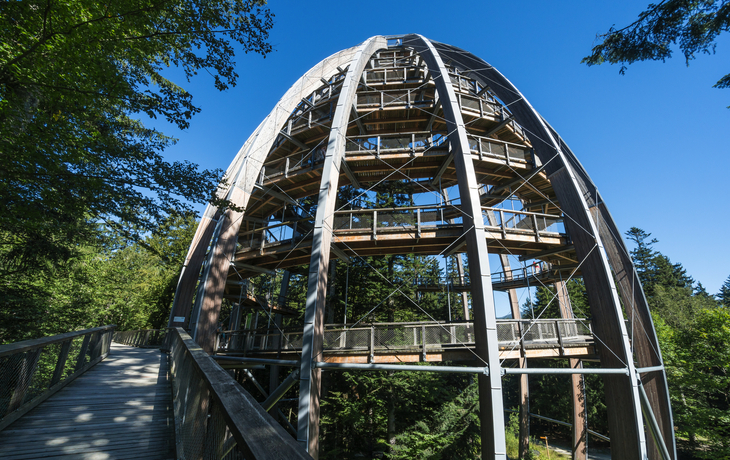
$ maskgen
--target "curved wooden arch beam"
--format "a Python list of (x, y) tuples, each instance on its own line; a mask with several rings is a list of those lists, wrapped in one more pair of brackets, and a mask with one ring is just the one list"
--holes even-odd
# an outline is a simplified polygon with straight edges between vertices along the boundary
[(594, 331), (602, 342), (597, 346), (601, 351), (601, 362), (603, 367), (628, 368), (630, 376), (608, 375), (604, 378), (611, 436), (619, 442), (612, 443), (612, 457), (630, 460), (644, 460), (647, 456), (647, 447), (640, 402), (636, 367), (633, 358), (627, 330), (624, 322), (621, 302), (609, 263), (601, 226), (606, 224), (594, 217), (591, 197), (575, 167), (577, 160), (562, 149), (563, 145), (554, 136), (553, 132), (517, 88), (494, 67), (468, 52), (446, 44), (436, 44), (437, 48), (441, 54), (471, 70), (471, 75), (493, 91), (510, 109), (521, 126), (527, 130), (536, 153), (544, 165), (564, 213), (570, 217), (564, 220), (582, 264), (581, 268), (594, 318)]
[(462, 216), (466, 242), (471, 283), (472, 309), (475, 328), (475, 351), (489, 367), (489, 375), (478, 376), (481, 421), (482, 459), (506, 459), (506, 450), (503, 403), (496, 320), (484, 222), (479, 194), (479, 186), (477, 182), (466, 130), (453, 86), (441, 57), (431, 42), (420, 35), (412, 34), (404, 36), (403, 44), (414, 48), (426, 63), (436, 85), (448, 131), (448, 137), (456, 168), (461, 202)]
[[(196, 341), (208, 352), (212, 352), (215, 342), (215, 334), (225, 282), (233, 255), (243, 213), (229, 210), (222, 214), (209, 206), (196, 234), (196, 238), (189, 251), (189, 259), (177, 287), (173, 311), (185, 315)], [(317, 89), (322, 83), (321, 79), (330, 77), (338, 72), (338, 67), (348, 63), (358, 47), (353, 47), (334, 54), (313, 67), (290, 88), (244, 144), (228, 169), (227, 177), (231, 184), (226, 190), (226, 198), (241, 208), (246, 208), (261, 168), (282, 126), (302, 99)], [(197, 284), (198, 288), (193, 309), (190, 313), (190, 303)], [(198, 276), (205, 260), (205, 267), (199, 283)], [(205, 255), (208, 246), (212, 246), (206, 261)]]
[[(205, 254), (213, 236), (217, 222), (221, 214), (215, 206), (208, 204), (199, 223), (185, 259), (176, 289), (168, 323), (168, 327), (181, 327), (188, 328), (193, 299), (193, 294), (199, 276), (202, 263), (205, 258)], [(262, 122), (242, 147), (227, 170), (224, 178), (229, 178), (236, 175), (240, 169), (241, 164), (250, 144), (256, 137), (264, 122)], [(230, 185), (220, 184), (217, 192), (223, 196), (228, 196), (230, 191)]]
[[(636, 333), (631, 334), (634, 345), (634, 353), (639, 367), (663, 368), (642, 375), (641, 379), (656, 419), (660, 425), (663, 439), (671, 457), (676, 460), (676, 440), (674, 436), (674, 426), (670, 403), (668, 385), (658, 341), (649, 308), (638, 276), (628, 250), (614, 221), (600, 194), (584, 168), (572, 151), (554, 129), (543, 119), (566, 155), (572, 162), (583, 189), (589, 198), (596, 219), (600, 219), (603, 225), (599, 226), (599, 232), (605, 243), (606, 252), (619, 288), (619, 293), (632, 328)], [(649, 458), (653, 460), (662, 458), (655, 445), (649, 442)]]
[(300, 370), (300, 382), (297, 439), (307, 450), (313, 458), (318, 459), (321, 370), (312, 366), (313, 360), (321, 360), (324, 328), (324, 313), (332, 235), (334, 212), (341, 165), (344, 155), (347, 128), (358, 85), (363, 71), (371, 56), (378, 50), (387, 47), (387, 40), (379, 35), (365, 41), (353, 55), (339, 95), (327, 144), (319, 192), (313, 232), (311, 259), (309, 269)]

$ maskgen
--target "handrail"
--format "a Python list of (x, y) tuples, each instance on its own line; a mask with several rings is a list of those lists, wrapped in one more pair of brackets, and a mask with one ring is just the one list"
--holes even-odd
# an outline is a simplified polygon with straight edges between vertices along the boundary
[[(421, 349), (425, 353), (426, 349), (460, 346), (474, 343), (474, 327), (472, 322), (457, 321), (459, 322), (423, 322), (363, 324), (356, 327), (344, 327), (340, 325), (325, 325), (324, 338), (324, 350), (342, 351), (350, 349), (370, 350), (371, 356), (376, 350)], [(524, 348), (558, 347), (563, 352), (565, 348), (594, 342), (590, 321), (581, 318), (569, 319), (556, 318), (554, 319), (505, 319), (497, 321), (497, 335), (501, 346), (508, 346), (515, 343)], [(219, 352), (240, 352), (264, 351), (275, 352), (297, 350), (301, 348), (302, 328), (290, 327), (281, 330), (268, 328), (230, 331), (222, 331), (219, 340)]]
[(144, 347), (157, 348), (162, 347), (166, 338), (167, 329), (147, 329), (145, 330), (115, 331), (113, 335), (112, 341), (121, 344), (136, 347)]
[[(494, 207), (482, 206), (482, 210), (485, 211), (502, 212), (511, 214), (515, 214), (527, 216), (531, 216), (548, 218), (557, 219), (562, 219), (562, 216), (553, 214), (540, 213), (528, 211), (516, 210), (507, 209), (499, 208)], [(498, 224), (493, 226), (499, 226)]]
[[(444, 321), (427, 321), (393, 322), (361, 323), (360, 328), (366, 329), (372, 326), (422, 326), (420, 325), (433, 326), (472, 325), (472, 321), (466, 321), (461, 320), (452, 322)], [(537, 319), (522, 319), (498, 318), (496, 324), (519, 323), (524, 323), (545, 324), (558, 322), (573, 323), (579, 322), (584, 324), (590, 321), (586, 318), (559, 318)], [(358, 328), (348, 327), (348, 324), (340, 323), (329, 323), (325, 324), (325, 330), (338, 329), (356, 330)], [(272, 329), (265, 327), (254, 329), (223, 330), (224, 333), (239, 332), (252, 332)], [(281, 328), (285, 332), (300, 332), (303, 326), (292, 326)]]
[[(402, 213), (402, 215), (413, 214), (414, 220), (418, 212), (428, 211), (433, 212), (458, 211), (460, 205), (457, 203), (453, 204), (449, 203), (444, 205), (434, 204), (411, 206), (384, 208), (364, 208), (335, 210), (333, 215), (342, 216), (362, 214)], [(544, 219), (549, 219), (557, 221), (562, 221), (562, 217), (558, 215), (549, 214), (526, 211), (521, 211), (490, 207), (482, 207), (483, 211), (499, 213)], [(313, 216), (297, 219), (289, 219), (284, 222), (278, 222), (240, 233), (241, 237), (262, 232), (276, 228), (290, 226), (296, 223), (304, 221), (313, 221)], [(417, 222), (417, 218), (414, 222), (408, 225), (412, 227), (417, 226), (430, 227), (434, 226), (433, 222)], [(446, 217), (442, 216), (436, 221), (443, 222), (439, 225), (453, 225), (446, 222)], [(494, 227), (502, 227), (504, 224), (488, 225)], [(513, 230), (511, 227), (506, 230)], [(461, 225), (461, 223), (456, 223), (456, 225)], [(337, 231), (343, 229), (334, 229)]]
[(63, 342), (76, 337), (99, 331), (104, 331), (116, 328), (116, 325), (109, 325), (99, 327), (65, 333), (36, 339), (32, 339), (3, 345), (0, 345), (0, 358), (17, 353), (24, 352), (35, 348), (42, 347), (59, 342)]
[(171, 367), (177, 448), (177, 459), (223, 458), (236, 449), (248, 459), (257, 460), (312, 459), (296, 442), (262, 407), (254, 398), (239, 385), (180, 327), (170, 331)]
[(0, 430), (5, 428), (89, 369), (108, 355), (115, 324), (99, 327), (4, 345), (0, 346)]

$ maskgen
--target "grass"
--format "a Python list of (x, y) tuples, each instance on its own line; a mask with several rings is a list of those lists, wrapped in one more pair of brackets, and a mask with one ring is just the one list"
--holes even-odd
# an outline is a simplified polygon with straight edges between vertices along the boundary
[[(518, 432), (519, 434), (519, 426), (517, 414), (513, 413), (510, 417), (506, 432), (507, 457), (511, 459), (518, 459), (519, 443)], [(537, 440), (530, 437), (529, 446), (529, 452), (537, 451), (538, 455), (529, 455), (525, 460), (542, 459), (548, 459), (548, 450), (546, 449), (544, 440)], [(561, 454), (549, 448), (549, 460), (570, 460), (571, 457)]]

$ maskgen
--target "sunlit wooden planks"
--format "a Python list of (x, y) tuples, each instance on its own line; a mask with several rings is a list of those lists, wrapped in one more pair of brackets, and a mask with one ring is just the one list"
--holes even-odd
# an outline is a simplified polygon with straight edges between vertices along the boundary
[(171, 405), (171, 395), (166, 356), (157, 349), (143, 349), (114, 344), (108, 357), (48, 400), (0, 433), (0, 458), (13, 460), (52, 459), (163, 459), (174, 458), (174, 433)]

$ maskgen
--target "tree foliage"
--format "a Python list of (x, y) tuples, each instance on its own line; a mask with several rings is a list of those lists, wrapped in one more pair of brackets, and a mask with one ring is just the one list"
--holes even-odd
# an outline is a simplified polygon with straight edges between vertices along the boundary
[(0, 4), (0, 161), (4, 167), (0, 169), (0, 275), (25, 272), (45, 263), (58, 264), (69, 259), (78, 245), (93, 238), (100, 221), (136, 238), (151, 230), (173, 211), (189, 211), (187, 200), (200, 203), (212, 200), (221, 172), (204, 170), (186, 162), (168, 163), (159, 152), (175, 141), (141, 122), (134, 117), (163, 118), (183, 130), (198, 109), (192, 102), (192, 95), (166, 77), (165, 68), (177, 65), (188, 79), (200, 71), (210, 73), (218, 90), (236, 85), (235, 49), (267, 55), (271, 48), (267, 41), (272, 16), (261, 0), (136, 0), (121, 2), (74, 0), (66, 2), (24, 0)]
[(730, 307), (730, 275), (726, 280), (721, 287), (720, 291), (717, 295), (718, 300), (722, 305), (726, 307)]
[(726, 309), (718, 308), (718, 303), (702, 286), (691, 278), (681, 264), (672, 264), (668, 257), (655, 250), (652, 246), (659, 241), (650, 238), (650, 234), (634, 227), (627, 232), (628, 238), (636, 244), (631, 254), (652, 312), (666, 370), (675, 423), (678, 429), (678, 435), (687, 438), (695, 456), (701, 458), (727, 458), (730, 454), (730, 445), (727, 441), (730, 430), (730, 363), (727, 356), (730, 342), (730, 317)]
[[(115, 323), (119, 330), (162, 327), (166, 324), (180, 271), (197, 223), (193, 216), (174, 216), (167, 219), (159, 226), (158, 231), (138, 242), (121, 246), (87, 245), (81, 247), (75, 256), (44, 270), (37, 270), (22, 276), (0, 278), (0, 344)], [(114, 239), (109, 235), (106, 240)]]
[[(625, 72), (627, 64), (647, 60), (659, 60), (664, 61), (672, 56), (674, 46), (678, 45), (685, 58), (687, 64), (699, 54), (711, 54), (715, 52), (717, 37), (730, 29), (730, 0), (663, 0), (656, 4), (650, 4), (646, 10), (639, 14), (638, 19), (626, 27), (618, 29), (613, 26), (604, 34), (597, 35), (600, 43), (593, 47), (591, 54), (581, 61), (591, 66), (607, 62), (612, 64), (621, 63), (621, 74)], [(720, 88), (730, 87), (730, 73), (720, 79), (714, 86)]]

